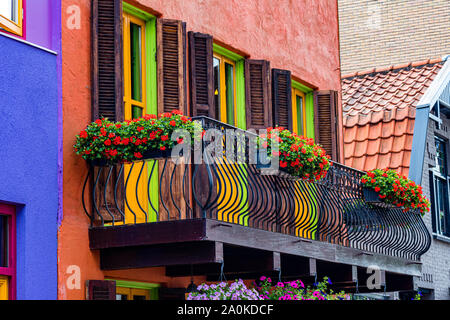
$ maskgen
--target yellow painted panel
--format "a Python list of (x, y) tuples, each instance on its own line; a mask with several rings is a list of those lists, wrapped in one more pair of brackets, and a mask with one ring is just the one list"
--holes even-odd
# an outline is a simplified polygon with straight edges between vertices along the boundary
[(122, 295), (127, 297), (127, 300), (135, 300), (135, 296), (140, 296), (144, 297), (144, 300), (150, 300), (150, 290), (146, 289), (133, 288), (121, 287), (117, 286), (119, 287), (116, 287), (116, 294), (118, 295)]
[(150, 291), (146, 289), (142, 289), (132, 288), (131, 291), (131, 295), (133, 298), (133, 300), (135, 300), (134, 297), (137, 296), (143, 296), (144, 298), (144, 300), (150, 300)]
[(9, 288), (8, 277), (4, 276), (0, 276), (0, 300), (9, 300)]

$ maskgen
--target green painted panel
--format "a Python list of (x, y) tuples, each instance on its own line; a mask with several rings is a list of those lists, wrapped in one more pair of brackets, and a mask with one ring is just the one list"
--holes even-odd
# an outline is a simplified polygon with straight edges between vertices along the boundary
[(131, 14), (143, 20), (157, 19), (156, 18), (156, 17), (138, 8), (137, 8), (126, 2), (123, 2), (123, 11), (127, 13)]
[[(152, 18), (146, 22), (146, 51), (147, 73), (146, 89), (147, 97), (147, 114), (157, 114), (157, 74), (156, 51), (156, 18)], [(156, 163), (149, 187), (152, 191), (150, 193), (150, 199), (155, 210), (159, 210), (158, 171), (158, 163)], [(157, 221), (157, 216), (151, 205), (149, 205), (149, 221), (152, 222)], [(148, 162), (148, 173), (150, 175), (154, 160)]]
[(306, 132), (307, 137), (309, 137), (313, 139), (315, 138), (314, 127), (314, 101), (313, 96), (314, 96), (313, 92), (310, 92), (306, 94), (305, 99), (306, 99), (305, 103), (306, 113), (307, 133)]

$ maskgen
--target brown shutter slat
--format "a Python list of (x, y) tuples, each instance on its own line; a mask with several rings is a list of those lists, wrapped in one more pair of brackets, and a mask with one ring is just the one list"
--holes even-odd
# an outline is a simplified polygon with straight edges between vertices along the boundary
[(189, 49), (189, 60), (190, 86), (191, 112), (192, 116), (207, 116), (212, 118), (216, 118), (214, 104), (214, 81), (213, 58), (213, 39), (211, 35), (193, 32), (192, 31), (188, 33)]
[(276, 69), (272, 69), (272, 93), (273, 109), (274, 125), (279, 126), (286, 128), (292, 132), (292, 102), (291, 79), (291, 72), (287, 70)]
[(246, 115), (247, 129), (253, 128), (254, 129), (264, 129), (273, 125), (272, 118), (272, 113), (270, 101), (271, 101), (270, 78), (270, 62), (263, 60), (257, 60), (245, 59), (245, 76), (246, 98)]
[(115, 281), (97, 280), (88, 280), (86, 283), (87, 288), (87, 292), (86, 299), (89, 300), (116, 300), (116, 285)]
[(123, 75), (122, 20), (122, 0), (92, 0), (92, 52), (91, 56), (92, 64), (92, 118), (93, 120), (103, 117), (113, 121), (119, 121), (123, 120), (123, 94), (122, 81)]
[(186, 68), (185, 64), (186, 60), (186, 23), (177, 20), (157, 19), (157, 71), (158, 81), (158, 113), (165, 112), (170, 112), (174, 110), (180, 110), (185, 114), (187, 113), (186, 102)]
[(335, 161), (339, 161), (339, 151), (338, 128), (338, 110), (337, 106), (338, 100), (337, 95), (337, 91), (327, 90), (314, 92), (314, 114), (315, 136), (316, 142), (320, 144), (331, 157)]

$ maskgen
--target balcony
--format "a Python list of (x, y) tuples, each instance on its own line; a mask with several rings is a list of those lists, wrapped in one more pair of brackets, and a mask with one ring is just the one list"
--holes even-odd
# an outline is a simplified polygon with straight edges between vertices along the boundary
[[(230, 279), (237, 277), (251, 279), (263, 274), (286, 279), (301, 277), (307, 282), (326, 275), (332, 278), (336, 289), (366, 291), (367, 268), (375, 266), (380, 269), (382, 287), (391, 290), (414, 290), (414, 277), (420, 276), (421, 269), (420, 256), (428, 250), (431, 240), (429, 233), (419, 214), (384, 205), (369, 204), (364, 201), (360, 180), (364, 173), (334, 162), (325, 179), (313, 183), (295, 179), (286, 174), (268, 175), (251, 160), (255, 158), (249, 147), (256, 135), (206, 117), (197, 117), (204, 129), (215, 129), (218, 134), (215, 139), (215, 153), (207, 149), (213, 144), (202, 142), (202, 161), (185, 162), (186, 157), (150, 159), (129, 164), (105, 167), (90, 167), (83, 188), (82, 203), (91, 223), (89, 233), (91, 250), (100, 250), (100, 268), (107, 270), (165, 266), (167, 276), (206, 275), (208, 280), (217, 280), (221, 274)], [(222, 157), (226, 150), (232, 150), (232, 157)], [(231, 138), (227, 132), (235, 132)]]

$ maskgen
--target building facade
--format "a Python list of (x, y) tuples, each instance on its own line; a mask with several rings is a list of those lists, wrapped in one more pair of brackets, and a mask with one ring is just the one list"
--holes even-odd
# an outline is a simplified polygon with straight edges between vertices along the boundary
[(448, 26), (450, 22), (450, 8), (446, 0), (421, 1), (417, 0), (361, 0), (357, 1), (347, 0), (339, 0), (339, 16), (341, 59), (341, 73), (345, 75), (359, 71), (364, 71), (376, 67), (396, 65), (411, 61), (418, 61), (430, 58), (438, 58), (447, 54), (450, 46), (450, 32)]
[[(439, 233), (434, 221), (437, 215), (436, 206), (447, 207), (444, 203), (438, 204), (434, 203), (434, 190), (429, 175), (433, 170), (436, 144), (445, 145), (448, 138), (441, 128), (434, 128), (433, 121), (428, 122), (428, 114), (419, 120), (417, 116), (421, 107), (422, 97), (437, 89), (429, 89), (438, 86), (441, 91), (445, 91), (446, 83), (439, 80), (446, 72), (443, 66), (447, 59), (450, 37), (448, 29), (450, 6), (444, 1), (348, 1), (339, 1), (341, 68), (343, 80), (344, 140), (345, 164), (361, 170), (371, 170), (377, 168), (391, 168), (421, 184), (432, 203), (432, 213), (425, 217), (428, 230), (435, 235), (430, 250), (423, 258), (423, 272), (419, 282), (427, 298), (448, 299), (449, 287), (449, 261), (448, 256), (450, 249)], [(418, 141), (416, 136), (427, 131), (429, 140), (421, 140), (422, 144), (417, 150), (412, 146)], [(439, 99), (445, 103), (445, 93), (442, 99), (435, 98), (430, 104), (430, 112)], [(441, 194), (448, 199), (448, 192), (441, 188)], [(442, 209), (439, 214), (446, 216), (447, 209)], [(445, 124), (445, 114), (440, 121)], [(425, 154), (421, 149), (426, 144)]]
[(3, 1), (0, 5), (0, 46), (3, 58), (0, 79), (0, 120), (4, 123), (0, 132), (0, 138), (6, 142), (0, 154), (2, 165), (0, 176), (2, 183), (0, 190), (0, 299), (57, 299), (57, 227), (56, 222), (61, 211), (62, 155), (61, 80), (60, 1), (47, 0), (29, 1), (23, 0)]
[(421, 277), (417, 279), (417, 284), (426, 299), (434, 299), (445, 300), (449, 299), (450, 278), (449, 269), (450, 262), (449, 257), (450, 249), (448, 239), (449, 204), (448, 183), (448, 111), (449, 61), (437, 59), (411, 63), (406, 67), (402, 65), (377, 69), (373, 72), (364, 73), (360, 72), (343, 79), (344, 139), (345, 163), (350, 166), (367, 171), (379, 168), (388, 168), (408, 177), (423, 187), (424, 193), (431, 202), (431, 212), (424, 215), (424, 220), (433, 239), (429, 251), (420, 259), (423, 265)]
[[(270, 68), (289, 69), (307, 109), (312, 107), (312, 92), (317, 89), (340, 91), (337, 21), (337, 8), (335, 3), (319, 3), (306, 1), (293, 4), (286, 1), (274, 7), (270, 1), (237, 2), (209, 1), (180, 2), (176, 1), (147, 1), (124, 1), (121, 5), (123, 29), (123, 45), (129, 45), (135, 27), (145, 32), (145, 48), (141, 55), (146, 57), (148, 93), (146, 97), (147, 112), (156, 113), (158, 102), (158, 89), (155, 56), (159, 44), (155, 30), (164, 19), (180, 21), (186, 47), (185, 60), (190, 62), (190, 53), (187, 31), (210, 35), (213, 42), (214, 63), (232, 65), (235, 69), (237, 110), (234, 124), (244, 129), (246, 125), (245, 105), (244, 64), (245, 59), (270, 60)], [(80, 8), (80, 28), (71, 30), (62, 26), (63, 56), (63, 88), (64, 142), (64, 215), (59, 233), (59, 299), (85, 299), (85, 280), (114, 278), (151, 283), (157, 286), (186, 287), (190, 277), (167, 277), (163, 267), (118, 271), (104, 271), (100, 268), (98, 251), (90, 251), (89, 246), (88, 231), (89, 221), (84, 212), (79, 199), (87, 168), (86, 164), (73, 152), (74, 136), (92, 120), (92, 73), (93, 63), (91, 49), (91, 18), (96, 18), (92, 6), (96, 1), (63, 1), (62, 11), (66, 12), (73, 4)], [(67, 271), (71, 265), (79, 266), (82, 286), (76, 289), (68, 289), (66, 282), (73, 273)], [(185, 114), (194, 115), (191, 92), (184, 83), (186, 93), (179, 105)], [(307, 132), (314, 133), (312, 114), (305, 124)], [(302, 9), (305, 5), (318, 14), (313, 18)], [(126, 52), (123, 56), (125, 67), (128, 59)], [(189, 65), (185, 62), (184, 71), (189, 72)], [(186, 76), (187, 84), (193, 78)], [(125, 114), (117, 118), (130, 117)], [(70, 18), (69, 14), (62, 17)]]
[[(400, 210), (380, 208), (390, 215), (379, 214), (362, 199), (360, 180), (362, 172), (343, 166), (342, 115), (340, 100), (340, 84), (337, 3), (330, 1), (280, 1), (275, 8), (272, 1), (251, 1), (229, 2), (220, 1), (96, 0), (62, 0), (62, 90), (64, 171), (63, 176), (63, 213), (58, 226), (58, 299), (181, 299), (190, 284), (240, 277), (250, 280), (263, 274), (273, 277), (301, 277), (312, 284), (320, 277), (330, 276), (337, 287), (352, 291), (369, 291), (366, 269), (374, 265), (379, 266), (381, 291), (387, 287), (414, 292), (413, 279), (420, 275), (419, 257), (428, 249), (430, 240), (422, 221), (409, 211), (409, 226), (395, 223), (403, 216)], [(204, 129), (214, 129), (222, 133), (229, 129), (245, 136), (253, 134), (249, 130), (280, 126), (313, 139), (322, 145), (335, 163), (323, 183), (304, 182), (280, 176), (273, 177), (261, 174), (263, 168), (249, 162), (249, 156), (236, 140), (235, 156), (243, 160), (241, 164), (215, 161), (189, 164), (169, 163), (167, 156), (149, 156), (145, 160), (106, 166), (87, 162), (73, 152), (75, 139), (90, 122), (104, 118), (114, 121), (131, 121), (145, 115), (173, 114), (177, 110), (197, 120)]]

